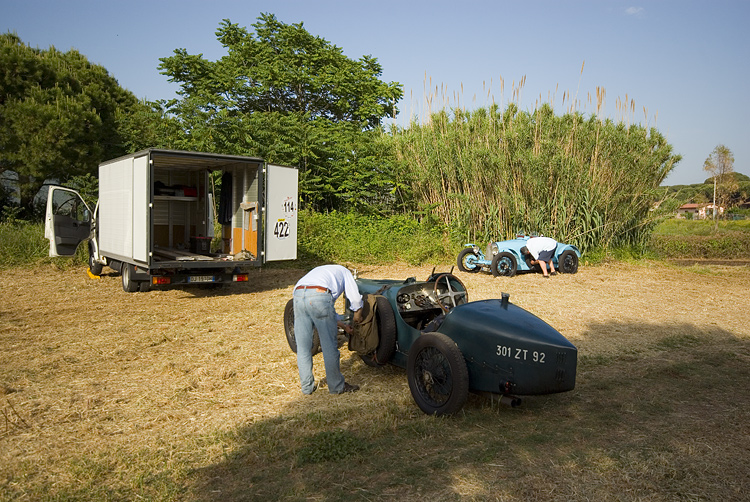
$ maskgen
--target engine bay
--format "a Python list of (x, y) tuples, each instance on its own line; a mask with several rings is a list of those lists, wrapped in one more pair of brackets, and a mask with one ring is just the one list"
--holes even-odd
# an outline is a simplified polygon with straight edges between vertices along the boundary
[(463, 288), (458, 288), (456, 284), (451, 284), (446, 280), (440, 280), (435, 282), (423, 282), (407, 285), (399, 289), (396, 299), (398, 307), (398, 312), (406, 323), (418, 330), (423, 331), (431, 323), (442, 316), (454, 306), (451, 297), (458, 296), (457, 304), (468, 302), (467, 294)]

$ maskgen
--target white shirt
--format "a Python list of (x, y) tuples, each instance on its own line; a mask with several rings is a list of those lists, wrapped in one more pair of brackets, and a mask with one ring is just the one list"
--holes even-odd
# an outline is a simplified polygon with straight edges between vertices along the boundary
[(557, 245), (557, 241), (551, 238), (547, 237), (533, 237), (528, 239), (526, 246), (530, 253), (534, 258), (536, 260), (538, 260), (540, 252), (545, 251), (553, 250)]
[(300, 286), (317, 286), (325, 288), (329, 290), (334, 301), (343, 293), (345, 292), (350, 304), (352, 311), (356, 311), (362, 308), (363, 304), (363, 300), (353, 276), (351, 272), (346, 268), (340, 265), (324, 265), (315, 268), (302, 277), (295, 286), (295, 289)]

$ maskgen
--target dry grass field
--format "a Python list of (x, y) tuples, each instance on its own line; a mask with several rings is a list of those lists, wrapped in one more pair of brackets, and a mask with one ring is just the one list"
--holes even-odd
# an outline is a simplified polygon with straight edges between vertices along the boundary
[[(346, 379), (361, 386), (359, 393), (332, 397), (324, 387), (308, 398), (299, 392), (295, 359), (283, 335), (282, 312), (302, 269), (277, 268), (254, 271), (250, 284), (217, 290), (176, 289), (130, 294), (122, 292), (119, 275), (88, 278), (85, 269), (61, 270), (53, 268), (0, 270), (0, 500), (450, 500), (746, 500), (750, 489), (750, 267), (702, 266), (679, 268), (654, 263), (582, 266), (578, 274), (544, 279), (538, 275), (522, 275), (509, 279), (459, 273), (474, 300), (510, 294), (510, 300), (543, 318), (579, 347), (578, 388), (567, 394), (527, 398), (519, 409), (473, 395), (459, 416), (434, 418), (421, 413), (410, 397), (405, 371), (394, 367), (370, 368), (342, 347), (342, 366)], [(430, 269), (401, 266), (356, 266), (363, 278), (426, 278)], [(315, 357), (316, 377), (323, 377), (322, 356)]]

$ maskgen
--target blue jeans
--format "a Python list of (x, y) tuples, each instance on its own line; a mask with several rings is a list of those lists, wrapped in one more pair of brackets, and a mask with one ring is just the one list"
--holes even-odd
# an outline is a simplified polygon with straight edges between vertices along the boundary
[(309, 289), (294, 290), (293, 298), (294, 314), (294, 329), (297, 348), (297, 360), (302, 392), (310, 395), (314, 389), (313, 363), (311, 351), (313, 342), (313, 328), (317, 328), (324, 359), (324, 363), (329, 393), (337, 394), (343, 391), (345, 381), (340, 369), (340, 354), (338, 348), (337, 331), (337, 318), (331, 294)]

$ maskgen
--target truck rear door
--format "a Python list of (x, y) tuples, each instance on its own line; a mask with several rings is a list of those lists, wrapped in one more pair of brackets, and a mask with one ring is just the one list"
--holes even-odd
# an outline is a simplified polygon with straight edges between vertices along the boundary
[(297, 224), (298, 202), (298, 172), (296, 168), (272, 165), (266, 165), (266, 182), (265, 243), (264, 261), (294, 260), (297, 256)]
[(49, 257), (62, 256), (72, 256), (81, 242), (89, 237), (91, 226), (91, 214), (90, 210), (79, 194), (73, 190), (58, 186), (49, 186), (45, 222), (45, 236), (50, 242)]

